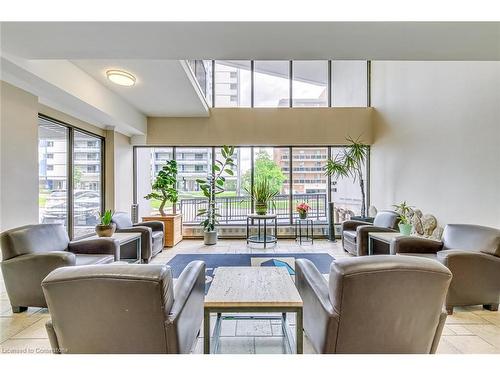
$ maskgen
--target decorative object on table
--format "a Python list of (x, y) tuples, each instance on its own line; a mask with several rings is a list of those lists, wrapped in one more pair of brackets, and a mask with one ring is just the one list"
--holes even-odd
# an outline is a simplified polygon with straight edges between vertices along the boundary
[(146, 200), (155, 199), (160, 201), (159, 211), (162, 216), (166, 216), (164, 209), (167, 202), (171, 202), (173, 207), (173, 211), (175, 214), (175, 209), (178, 198), (177, 183), (177, 164), (175, 160), (168, 160), (159, 172), (152, 186), (152, 192), (144, 197)]
[(255, 212), (259, 215), (266, 215), (269, 207), (269, 203), (272, 203), (274, 206), (274, 197), (279, 194), (279, 191), (274, 189), (271, 185), (268, 179), (264, 180), (258, 180), (254, 187), (250, 190), (246, 188), (245, 189), (252, 198), (255, 203)]
[(296, 211), (298, 212), (300, 220), (301, 219), (306, 219), (309, 211), (310, 207), (307, 203), (303, 202), (298, 205), (297, 204)]
[(204, 216), (205, 218), (200, 224), (204, 230), (204, 241), (205, 245), (213, 245), (217, 243), (217, 236), (216, 225), (219, 223), (217, 219), (220, 215), (217, 213), (218, 209), (216, 206), (216, 196), (224, 192), (225, 177), (221, 175), (225, 172), (230, 176), (234, 175), (233, 169), (236, 165), (234, 162), (233, 157), (235, 150), (234, 146), (229, 146), (223, 145), (220, 150), (220, 154), (222, 155), (222, 160), (217, 159), (214, 163), (211, 171), (205, 179), (195, 179), (207, 200), (208, 198), (207, 208), (202, 208), (198, 210), (197, 216)]
[(116, 225), (112, 222), (113, 212), (110, 210), (106, 210), (102, 213), (98, 211), (98, 219), (100, 223), (95, 227), (95, 231), (98, 237), (112, 237), (116, 229)]
[(411, 234), (412, 228), (411, 216), (413, 211), (413, 207), (408, 206), (407, 202), (405, 201), (393, 206), (399, 215), (399, 222), (398, 226), (401, 234), (408, 236)]
[(327, 159), (326, 174), (331, 176), (335, 179), (350, 177), (355, 181), (357, 180), (360, 186), (361, 198), (361, 216), (366, 217), (366, 207), (365, 188), (363, 174), (363, 168), (364, 168), (368, 152), (368, 146), (359, 142), (359, 137), (356, 141), (351, 138), (349, 136), (346, 140), (351, 144), (345, 146), (343, 152), (339, 153), (334, 159)]
[(378, 211), (376, 207), (372, 205), (370, 205), (368, 209), (368, 216), (371, 217), (375, 217), (377, 215)]

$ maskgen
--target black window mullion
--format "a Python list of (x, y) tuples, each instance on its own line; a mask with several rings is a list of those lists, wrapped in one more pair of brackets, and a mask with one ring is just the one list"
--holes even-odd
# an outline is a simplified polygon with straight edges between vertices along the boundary
[(367, 107), (371, 107), (371, 60), (368, 60), (367, 63)]
[(328, 94), (328, 107), (332, 107), (333, 102), (332, 98), (333, 99), (332, 89), (333, 85), (332, 79), (333, 77), (332, 72), (333, 74), (332, 67), (332, 60), (328, 60), (328, 81), (327, 86)]
[(293, 99), (293, 62), (291, 59), (289, 62), (289, 105), (290, 109), (292, 107)]
[(215, 60), (212, 60), (212, 108), (213, 108), (217, 107), (215, 105)]
[[(176, 161), (177, 163), (176, 156), (176, 146), (173, 146), (172, 149), (172, 160)], [(175, 215), (177, 212), (177, 202), (174, 206), (173, 204), (173, 214)], [(176, 179), (176, 184), (175, 188), (177, 189), (177, 181)]]
[[(332, 200), (332, 196), (331, 192), (332, 188), (331, 184), (332, 182), (331, 175), (329, 174), (327, 174), (327, 203), (330, 203)], [(327, 158), (332, 158), (332, 147), (328, 145)]]
[(254, 60), (251, 60), (251, 96), (251, 108), (254, 108)]
[(73, 178), (74, 168), (73, 161), (74, 139), (74, 129), (68, 127), (68, 138), (67, 161), (67, 173), (68, 177), (67, 180), (67, 207), (66, 211), (67, 217), (67, 227), (69, 238), (73, 240), (74, 234), (74, 229), (73, 227), (74, 223), (73, 216), (74, 212), (73, 201), (73, 197), (74, 183)]
[[(254, 152), (254, 146), (252, 146), (250, 147), (251, 151), (251, 173), (250, 177), (251, 181), (250, 191), (253, 195), (255, 178)], [(254, 206), (255, 206), (253, 198), (251, 198), (251, 212), (253, 215), (254, 211)]]
[(292, 147), (288, 147), (289, 155), (289, 213), (290, 217), (289, 220), (290, 225), (293, 225), (293, 190), (292, 192), (293, 184), (293, 160)]

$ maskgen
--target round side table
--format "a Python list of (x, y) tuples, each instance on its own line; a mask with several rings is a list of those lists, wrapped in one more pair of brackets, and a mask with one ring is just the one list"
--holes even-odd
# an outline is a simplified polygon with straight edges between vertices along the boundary
[[(246, 238), (247, 244), (252, 243), (256, 243), (263, 244), (265, 249), (268, 243), (277, 243), (277, 216), (274, 214), (261, 215), (253, 214), (248, 214), (246, 221)], [(250, 234), (251, 227), (255, 226), (255, 221), (257, 221), (257, 234)], [(267, 234), (268, 222), (270, 220), (270, 228), (274, 227), (274, 234)]]

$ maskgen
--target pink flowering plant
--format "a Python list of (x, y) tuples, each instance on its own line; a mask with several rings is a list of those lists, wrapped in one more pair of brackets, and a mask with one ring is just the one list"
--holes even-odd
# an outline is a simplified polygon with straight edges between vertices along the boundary
[(310, 207), (307, 203), (303, 202), (298, 205), (297, 204), (296, 210), (299, 214), (301, 216), (306, 216), (310, 208)]

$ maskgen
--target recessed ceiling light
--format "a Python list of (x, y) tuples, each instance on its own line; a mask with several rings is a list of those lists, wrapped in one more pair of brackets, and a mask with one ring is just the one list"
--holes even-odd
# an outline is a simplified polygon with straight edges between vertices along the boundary
[(136, 78), (131, 74), (127, 72), (119, 70), (110, 70), (106, 71), (107, 78), (112, 82), (119, 85), (124, 86), (132, 86), (136, 83)]

